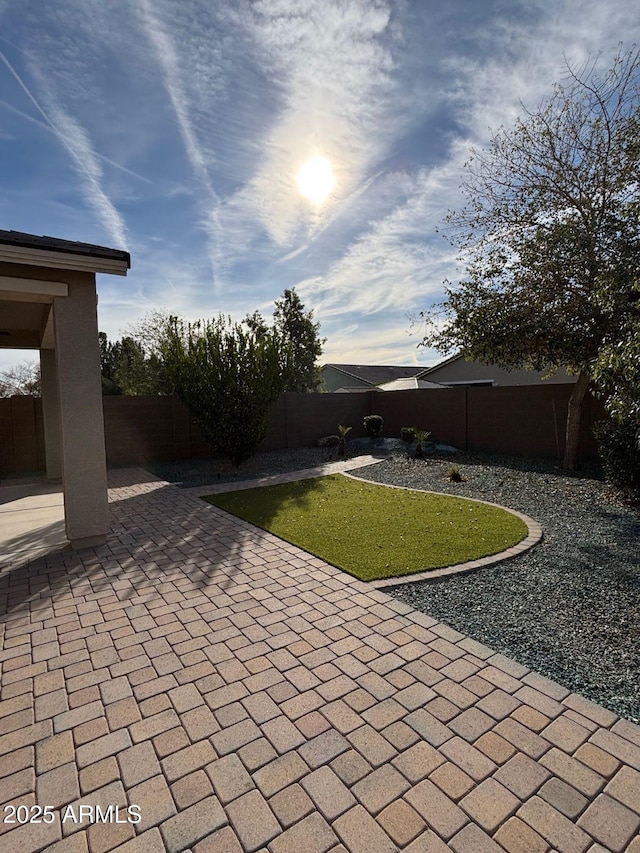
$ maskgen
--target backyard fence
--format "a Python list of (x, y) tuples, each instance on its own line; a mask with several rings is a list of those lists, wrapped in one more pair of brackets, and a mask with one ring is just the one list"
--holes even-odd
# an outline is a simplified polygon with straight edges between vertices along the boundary
[[(462, 387), (384, 392), (374, 390), (354, 393), (307, 394), (287, 393), (280, 397), (273, 409), (268, 433), (260, 448), (264, 450), (314, 446), (322, 436), (336, 433), (339, 424), (353, 427), (350, 438), (365, 434), (362, 424), (365, 415), (378, 414), (384, 418), (384, 436), (399, 437), (402, 426), (413, 426), (430, 431), (432, 439), (466, 450), (500, 452), (532, 458), (560, 458), (564, 450), (564, 431), (571, 384), (532, 386)], [(200, 429), (181, 402), (175, 397), (144, 397), (108, 396), (103, 398), (107, 463), (110, 468), (215, 456), (215, 448), (205, 442)], [(17, 396), (0, 400), (0, 476), (45, 470), (44, 432), (40, 398)], [(580, 459), (593, 459), (597, 455), (592, 426), (606, 415), (599, 399), (588, 394), (584, 405), (580, 436)]]

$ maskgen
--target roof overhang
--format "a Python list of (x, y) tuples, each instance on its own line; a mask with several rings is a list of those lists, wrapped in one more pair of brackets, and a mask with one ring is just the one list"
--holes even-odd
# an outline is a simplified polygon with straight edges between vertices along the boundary
[(0, 243), (0, 262), (4, 262), (57, 269), (62, 269), (86, 272), (103, 273), (126, 276), (130, 265), (128, 258), (102, 258), (93, 254), (89, 255), (61, 251), (57, 251)]
[[(86, 280), (94, 289), (95, 273), (126, 275), (130, 265), (130, 254), (126, 251), (87, 243), (0, 229), (0, 348), (52, 348), (54, 344), (52, 308), (55, 300), (69, 296), (69, 288), (64, 272), (78, 272), (90, 275)], [(31, 276), (22, 274), (25, 268), (32, 268)], [(49, 269), (50, 275), (40, 272)]]

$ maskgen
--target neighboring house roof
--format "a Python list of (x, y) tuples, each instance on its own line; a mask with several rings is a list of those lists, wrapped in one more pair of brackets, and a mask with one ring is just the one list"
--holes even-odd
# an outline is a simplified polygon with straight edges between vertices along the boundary
[(432, 366), (426, 368), (422, 370), (419, 374), (419, 378), (423, 378), (432, 372), (438, 370), (446, 365), (461, 359), (464, 360), (464, 356), (460, 353), (458, 353), (446, 358)]
[(460, 385), (482, 385), (505, 386), (530, 385), (542, 383), (549, 384), (562, 384), (575, 382), (576, 377), (567, 373), (566, 369), (561, 367), (549, 376), (546, 372), (522, 368), (508, 369), (495, 364), (465, 358), (463, 354), (458, 353), (443, 360), (436, 364), (426, 368), (421, 372), (418, 378), (431, 381), (435, 380), (442, 384), (449, 386)]
[(24, 232), (0, 230), (0, 245), (16, 247), (18, 249), (36, 250), (104, 259), (126, 263), (127, 268), (130, 268), (130, 254), (125, 251), (87, 243), (72, 241), (54, 237), (33, 235)]
[(331, 368), (343, 374), (348, 378), (353, 378), (371, 385), (376, 386), (398, 379), (416, 376), (422, 372), (424, 368), (417, 366), (389, 366), (327, 363), (329, 364), (322, 365), (322, 369)]
[(408, 377), (394, 380), (390, 382), (384, 383), (378, 386), (378, 390), (389, 391), (424, 389), (432, 389), (445, 388), (446, 386), (440, 383), (433, 382), (416, 377)]

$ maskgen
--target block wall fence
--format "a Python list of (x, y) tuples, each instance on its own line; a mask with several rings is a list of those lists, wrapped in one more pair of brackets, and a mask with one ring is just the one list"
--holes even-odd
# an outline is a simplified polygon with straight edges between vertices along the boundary
[[(564, 430), (571, 385), (500, 387), (463, 387), (385, 392), (375, 390), (355, 393), (304, 394), (286, 393), (279, 398), (271, 415), (269, 431), (260, 449), (265, 450), (315, 446), (320, 437), (336, 433), (339, 424), (353, 426), (350, 437), (364, 436), (362, 421), (367, 414), (380, 414), (384, 419), (386, 436), (399, 437), (401, 426), (414, 426), (431, 431), (432, 439), (466, 450), (500, 452), (532, 458), (560, 459), (564, 449)], [(177, 397), (143, 397), (109, 396), (103, 398), (107, 463), (111, 468), (216, 456), (215, 448), (205, 442), (201, 431)], [(44, 436), (41, 400), (33, 397), (17, 396), (0, 400), (0, 476), (37, 472), (45, 469)], [(587, 460), (597, 456), (592, 426), (606, 415), (601, 401), (588, 394), (585, 401), (580, 434), (580, 458)]]

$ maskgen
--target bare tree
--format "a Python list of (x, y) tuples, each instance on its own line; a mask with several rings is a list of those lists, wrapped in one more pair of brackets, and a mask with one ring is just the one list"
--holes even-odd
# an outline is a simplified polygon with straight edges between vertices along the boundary
[(486, 150), (472, 152), (463, 183), (467, 206), (447, 216), (446, 235), (460, 251), (467, 278), (456, 287), (446, 286), (447, 301), (420, 315), (428, 321), (424, 343), (447, 353), (456, 348), (469, 357), (509, 368), (526, 367), (552, 372), (563, 365), (577, 376), (569, 404), (563, 466), (576, 467), (581, 406), (603, 346), (617, 340), (628, 323), (634, 305), (629, 298), (640, 273), (640, 52), (635, 47), (626, 53), (620, 50), (608, 71), (600, 77), (595, 61), (577, 70), (567, 66), (567, 77), (535, 111), (526, 110), (512, 128), (498, 130)]
[(41, 392), (40, 375), (40, 366), (35, 362), (25, 361), (11, 368), (6, 369), (0, 373), (0, 397), (23, 396), (40, 396)]

